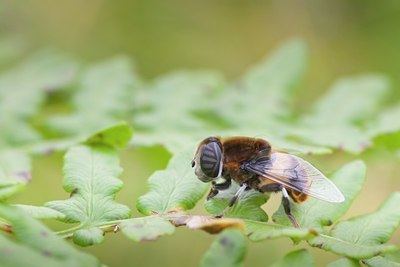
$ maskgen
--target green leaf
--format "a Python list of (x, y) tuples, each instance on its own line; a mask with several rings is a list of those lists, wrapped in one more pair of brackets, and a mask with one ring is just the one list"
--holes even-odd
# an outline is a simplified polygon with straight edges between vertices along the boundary
[(359, 262), (355, 260), (347, 258), (342, 258), (333, 262), (331, 262), (325, 267), (359, 267), (361, 266)]
[(392, 261), (399, 262), (400, 262), (400, 249), (397, 250), (389, 253), (388, 253), (383, 256), (384, 257)]
[(200, 262), (200, 266), (205, 267), (211, 267), (215, 266), (222, 267), (230, 267), (243, 266), (243, 263), (246, 251), (245, 239), (242, 232), (236, 229), (228, 229), (223, 231), (213, 243)]
[(73, 235), (73, 242), (76, 244), (84, 247), (102, 243), (104, 240), (104, 231), (97, 227), (90, 227), (92, 228), (88, 228), (77, 230)]
[(312, 127), (306, 126), (302, 128), (300, 127), (296, 130), (293, 133), (301, 138), (302, 141), (321, 146), (325, 146), (329, 147), (333, 149), (342, 150), (354, 154), (358, 154), (363, 152), (368, 148), (372, 146), (372, 140), (367, 135), (367, 134), (358, 128), (348, 125), (350, 126), (335, 126), (318, 126)]
[(65, 218), (65, 214), (53, 209), (45, 207), (34, 206), (28, 205), (22, 205), (18, 204), (20, 205), (13, 205), (16, 207), (32, 217), (32, 218), (39, 219), (53, 219), (62, 220)]
[(366, 260), (362, 260), (363, 263), (369, 266), (374, 267), (384, 266), (393, 267), (399, 267), (400, 265), (400, 250), (396, 250), (396, 251), (391, 252), (384, 254), (386, 255), (374, 257)]
[(2, 235), (0, 235), (0, 265), (4, 267), (28, 266), (35, 267), (49, 266), (60, 267), (64, 266), (66, 265), (59, 261), (57, 259), (49, 258), (41, 253), (31, 248), (19, 244), (14, 242)]
[(128, 220), (123, 221), (120, 226), (123, 233), (130, 239), (137, 242), (142, 241), (153, 241), (164, 235), (171, 235), (175, 232), (175, 227), (171, 223), (165, 219), (157, 216), (152, 217), (148, 217), (136, 218)]
[(387, 242), (400, 223), (400, 192), (392, 194), (381, 206), (376, 212), (361, 216), (352, 218), (348, 220), (337, 223), (330, 233), (330, 236), (322, 235), (310, 241), (312, 245), (320, 247), (325, 250), (331, 251), (337, 254), (357, 259), (361, 259), (370, 258), (388, 251), (392, 251), (396, 247), (389, 245), (381, 245)]
[(373, 256), (392, 251), (397, 248), (390, 245), (370, 245), (356, 244), (348, 241), (344, 238), (337, 238), (333, 236), (322, 234), (314, 239), (309, 241), (311, 245), (322, 249), (328, 251), (334, 252), (336, 254), (356, 259), (361, 259), (373, 257)]
[(374, 148), (382, 148), (387, 151), (393, 152), (395, 153), (399, 151), (400, 145), (400, 131), (398, 132), (390, 133), (379, 135), (374, 138)]
[(400, 224), (400, 192), (392, 194), (380, 207), (376, 212), (369, 214), (353, 218), (346, 221), (343, 221), (337, 224), (331, 232), (336, 236), (344, 237), (349, 241), (359, 244), (373, 245), (387, 242), (390, 238), (392, 234)]
[(316, 266), (314, 260), (312, 256), (308, 251), (304, 249), (300, 249), (300, 250), (293, 251), (284, 256), (284, 258), (278, 262), (270, 266), (275, 267), (301, 267), (305, 266), (309, 267)]
[(245, 224), (246, 232), (249, 237), (251, 241), (260, 241), (266, 239), (274, 239), (284, 237), (288, 237), (292, 239), (296, 243), (302, 240), (307, 240), (314, 237), (319, 234), (311, 229), (301, 228), (285, 227), (277, 224), (273, 224), (262, 222), (248, 220), (244, 220)]
[[(389, 89), (389, 83), (385, 76), (374, 75), (363, 75), (339, 80), (332, 87), (325, 96), (320, 99), (314, 107), (313, 112), (303, 117), (300, 122), (301, 125), (293, 130), (290, 134), (299, 137), (303, 140), (312, 144), (342, 149), (349, 152), (356, 153), (360, 153), (371, 145), (371, 139), (368, 135), (360, 126), (365, 125), (365, 120), (369, 118), (376, 113), (380, 104), (386, 95)], [(331, 115), (334, 110), (335, 116)], [(336, 108), (340, 104), (340, 108)]]
[(100, 143), (103, 144), (108, 145), (115, 148), (123, 148), (127, 146), (132, 136), (133, 132), (132, 130), (126, 122), (121, 122), (105, 128), (92, 135), (87, 139), (87, 143), (92, 144), (96, 144)]
[(102, 144), (110, 146), (116, 148), (122, 148), (126, 147), (131, 139), (133, 132), (132, 128), (125, 122), (118, 122), (110, 125), (106, 127), (91, 134), (87, 134), (71, 138), (67, 138), (55, 140), (51, 140), (39, 142), (27, 147), (28, 151), (33, 154), (47, 154), (56, 151), (61, 151), (78, 144), (83, 142), (89, 144)]
[(400, 261), (394, 261), (390, 259), (381, 256), (377, 256), (367, 260), (363, 260), (363, 264), (364, 262), (367, 266), (374, 267), (378, 267), (382, 266), (389, 267), (400, 267)]
[(37, 110), (40, 104), (44, 101), (46, 91), (51, 91), (59, 89), (69, 84), (75, 76), (77, 69), (77, 65), (75, 61), (68, 56), (50, 51), (42, 51), (32, 56), (15, 68), (5, 73), (0, 76), (0, 115), (17, 119), (31, 117)]
[[(270, 139), (281, 139), (286, 142), (280, 142), (285, 148), (294, 149), (302, 153), (317, 154), (331, 153), (331, 151), (324, 147), (308, 146), (282, 139), (289, 133), (293, 131), (292, 127), (282, 121), (282, 115), (288, 115), (291, 109), (290, 104), (294, 89), (303, 76), (307, 58), (307, 49), (305, 44), (298, 40), (293, 40), (285, 44), (263, 62), (246, 73), (243, 78), (232, 86), (226, 87), (219, 74), (207, 72), (176, 72), (162, 77), (158, 79), (136, 97), (136, 106), (142, 107), (134, 116), (133, 120), (138, 129), (131, 144), (148, 146), (156, 144), (164, 145), (172, 154), (176, 153), (188, 143), (201, 140), (205, 137), (215, 135), (222, 136), (241, 135), (245, 136), (264, 135)], [(191, 101), (176, 101), (177, 95), (181, 99), (196, 99), (195, 104)]]
[(289, 114), (294, 90), (303, 76), (307, 62), (307, 48), (304, 42), (297, 40), (291, 40), (280, 47), (262, 62), (258, 65), (250, 69), (234, 86), (230, 87), (222, 93), (220, 98), (217, 102), (216, 108), (216, 112), (236, 128), (245, 128), (250, 129), (257, 134), (264, 133), (269, 127), (267, 126), (277, 125), (281, 117)]
[[(300, 204), (297, 204), (291, 201), (292, 213), (301, 227), (319, 228), (323, 226), (327, 226), (332, 224), (346, 213), (355, 198), (359, 192), (365, 180), (366, 168), (365, 164), (360, 159), (347, 164), (333, 174), (331, 180), (339, 189), (345, 197), (345, 201), (342, 203), (331, 203), (312, 198)], [(277, 212), (273, 215), (273, 220), (279, 224), (290, 226), (292, 225), (284, 211), (282, 205), (281, 205)]]
[(57, 139), (49, 140), (45, 140), (37, 142), (34, 143), (27, 146), (26, 145), (26, 150), (32, 155), (47, 155), (55, 152), (68, 150), (68, 148), (78, 144), (82, 142), (83, 140), (86, 141), (86, 139), (84, 139), (77, 137), (72, 137), (70, 138)]
[(166, 169), (162, 171), (157, 171), (148, 179), (148, 186), (149, 192), (139, 198), (136, 204), (138, 211), (145, 215), (158, 214), (165, 214), (175, 212), (185, 211), (193, 208), (196, 204), (204, 195), (208, 187), (208, 185), (202, 182), (195, 176), (194, 171), (189, 164), (193, 158), (194, 152), (194, 146), (191, 146), (186, 149), (174, 155), (171, 159)]
[(77, 250), (52, 232), (46, 227), (26, 214), (16, 208), (0, 205), (0, 216), (8, 220), (12, 225), (13, 233), (15, 238), (14, 242), (0, 235), (0, 247), (5, 248), (0, 250), (0, 266), (40, 266), (36, 263), (41, 263), (45, 266), (101, 266), (100, 262), (92, 256)]
[[(207, 108), (207, 104), (215, 92), (224, 84), (224, 80), (219, 73), (209, 72), (185, 72), (181, 71), (165, 75), (157, 79), (145, 90), (136, 97), (136, 105), (144, 109), (137, 112), (132, 120), (141, 128), (147, 129), (158, 132), (171, 132), (179, 134), (187, 131), (193, 132), (202, 128), (206, 125), (195, 116), (195, 112)], [(185, 101), (177, 101), (178, 98)], [(193, 101), (198, 103), (194, 105)]]
[[(380, 104), (389, 91), (389, 82), (386, 77), (379, 75), (362, 75), (347, 78), (343, 78), (334, 83), (332, 87), (328, 91), (326, 95), (319, 99), (313, 108), (313, 112), (309, 115), (305, 116), (302, 120), (307, 124), (328, 126), (329, 125), (346, 125), (358, 123), (364, 120), (372, 115), (376, 114)], [(335, 116), (332, 116), (332, 111), (334, 111)], [(338, 108), (338, 103), (340, 103), (340, 108)]]
[(396, 105), (391, 107), (384, 110), (375, 120), (371, 121), (368, 125), (368, 135), (374, 138), (374, 143), (375, 147), (382, 147), (390, 151), (396, 150), (400, 148), (400, 124), (398, 119), (400, 115), (400, 105)]
[(189, 133), (182, 132), (164, 131), (144, 132), (139, 129), (135, 129), (135, 133), (134, 138), (130, 141), (130, 146), (142, 146), (149, 147), (153, 146), (160, 145), (166, 148), (169, 153), (174, 154), (179, 153), (186, 148), (188, 144), (194, 143), (200, 140), (204, 139), (204, 136), (210, 136), (199, 131), (193, 133), (187, 132)]
[(1, 128), (0, 136), (0, 148), (15, 147), (19, 145), (28, 144), (40, 140), (40, 134), (35, 130), (25, 121), (21, 119), (15, 119), (11, 114), (7, 118), (4, 113), (0, 115), (0, 130)]
[(102, 128), (108, 125), (125, 118), (131, 110), (131, 100), (133, 92), (140, 84), (140, 82), (133, 72), (132, 65), (129, 59), (125, 57), (115, 57), (115, 58), (96, 64), (89, 66), (82, 75), (80, 82), (78, 85), (79, 90), (73, 95), (72, 103), (74, 110), (73, 114), (55, 116), (50, 118), (47, 125), (52, 129), (64, 134), (86, 134)]
[[(302, 78), (304, 74), (308, 59), (308, 48), (306, 43), (299, 39), (290, 39), (278, 47), (272, 54), (268, 56), (260, 63), (252, 68), (242, 77), (241, 82), (249, 91), (259, 91), (264, 85), (274, 87), (268, 91), (268, 95), (273, 96), (277, 95), (286, 96), (290, 93)], [(277, 90), (279, 89), (285, 90), (283, 92)]]
[[(226, 217), (232, 217), (255, 220), (256, 221), (268, 221), (268, 216), (265, 212), (261, 207), (268, 199), (269, 195), (258, 192), (254, 190), (250, 190), (243, 192), (236, 202), (233, 207), (228, 210), (225, 214)], [(232, 183), (229, 189), (225, 190), (221, 190), (215, 197), (206, 201), (205, 206), (206, 210), (213, 215), (219, 215), (228, 206), (230, 201), (240, 187), (236, 183)]]
[(375, 136), (381, 134), (383, 134), (397, 132), (400, 130), (400, 124), (398, 119), (400, 115), (400, 106), (397, 104), (386, 109), (378, 115), (378, 117), (368, 125), (369, 127), (370, 135)]
[[(215, 135), (215, 129), (221, 129), (222, 121), (213, 124), (213, 121), (217, 116), (213, 113), (206, 119), (201, 116), (201, 113), (210, 112), (210, 106), (213, 106), (216, 93), (222, 88), (225, 82), (222, 76), (218, 73), (207, 71), (199, 71), (195, 72), (183, 71), (170, 73), (157, 79), (146, 88), (135, 96), (135, 106), (137, 110), (132, 119), (137, 131), (133, 140), (133, 144), (150, 146), (157, 144), (162, 144), (172, 153), (178, 152), (183, 149), (190, 143), (210, 135), (210, 131)], [(177, 101), (178, 98), (183, 101)]]
[(39, 135), (27, 122), (38, 110), (40, 106), (44, 101), (46, 96), (46, 92), (56, 90), (70, 83), (74, 77), (77, 70), (77, 64), (70, 57), (50, 51), (43, 51), (32, 56), (15, 68), (1, 75), (0, 76), (0, 129), (3, 129), (0, 133), (0, 147), (5, 146), (25, 144), (40, 139)]
[(291, 154), (316, 155), (332, 154), (332, 150), (328, 147), (320, 146), (309, 145), (301, 143), (290, 141), (281, 138), (271, 137), (269, 138), (264, 138), (267, 140), (272, 144), (273, 148), (281, 151), (285, 151)]
[(24, 153), (20, 151), (14, 150), (6, 150), (4, 151), (0, 151), (0, 200), (3, 200), (20, 191), (24, 189), (26, 185), (31, 179), (31, 162), (29, 157)]
[(122, 169), (119, 165), (119, 160), (117, 152), (109, 146), (101, 145), (79, 145), (69, 149), (65, 155), (64, 172), (64, 189), (72, 195), (68, 200), (53, 201), (46, 203), (47, 207), (57, 210), (66, 215), (65, 221), (69, 223), (80, 223), (80, 229), (86, 230), (74, 234), (74, 241), (79, 239), (79, 244), (86, 244), (82, 239), (87, 238), (87, 244), (95, 243), (101, 241), (98, 231), (91, 229), (97, 226), (102, 225), (110, 221), (118, 220), (130, 217), (130, 210), (126, 205), (119, 204), (114, 201), (116, 193), (121, 189), (123, 185), (122, 181), (117, 178), (121, 173)]

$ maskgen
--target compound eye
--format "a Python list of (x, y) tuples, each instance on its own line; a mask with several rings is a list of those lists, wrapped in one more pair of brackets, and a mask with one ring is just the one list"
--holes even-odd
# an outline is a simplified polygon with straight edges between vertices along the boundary
[(200, 158), (200, 165), (201, 169), (205, 175), (211, 178), (215, 178), (221, 175), (222, 169), (222, 151), (220, 147), (217, 142), (210, 142), (204, 146), (204, 148)]

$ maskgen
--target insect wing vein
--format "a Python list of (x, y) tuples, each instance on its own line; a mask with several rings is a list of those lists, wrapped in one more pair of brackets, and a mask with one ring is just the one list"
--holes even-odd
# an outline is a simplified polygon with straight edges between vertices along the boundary
[(293, 155), (275, 152), (271, 154), (270, 159), (263, 164), (260, 163), (247, 166), (248, 171), (251, 171), (259, 175), (293, 189), (319, 199), (330, 202), (344, 202), (344, 196), (334, 184), (317, 169), (305, 160)]

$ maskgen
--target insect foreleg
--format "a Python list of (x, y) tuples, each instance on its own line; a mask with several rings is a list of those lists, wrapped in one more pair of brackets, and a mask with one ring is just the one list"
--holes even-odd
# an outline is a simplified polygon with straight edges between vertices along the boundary
[(228, 179), (223, 182), (224, 183), (219, 183), (219, 184), (215, 182), (212, 183), (213, 188), (219, 190), (225, 190), (229, 188), (231, 184), (231, 179)]
[(213, 187), (212, 187), (209, 192), (207, 196), (207, 200), (208, 200), (216, 196), (219, 192), (218, 190)]
[(212, 198), (217, 195), (220, 190), (225, 190), (229, 188), (231, 184), (231, 180), (229, 178), (222, 183), (217, 184), (215, 181), (212, 181), (212, 187), (207, 197), (207, 201), (208, 200)]
[(294, 227), (298, 228), (300, 227), (295, 218), (292, 214), (291, 211), (289, 197), (287, 190), (282, 186), (282, 190), (281, 188), (282, 194), (282, 202), (285, 212), (286, 215), (288, 216), (292, 223)]
[(242, 184), (238, 190), (230, 201), (229, 205), (224, 209), (220, 215), (219, 215), (215, 217), (219, 218), (223, 217), (226, 212), (233, 206), (240, 195), (244, 192), (247, 187), (247, 184)]

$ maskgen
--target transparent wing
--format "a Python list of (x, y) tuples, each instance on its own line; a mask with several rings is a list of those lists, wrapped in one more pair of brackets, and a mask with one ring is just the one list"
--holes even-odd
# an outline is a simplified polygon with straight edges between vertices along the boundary
[(325, 176), (321, 172), (306, 161), (294, 155), (276, 152), (271, 154), (270, 158), (263, 156), (258, 157), (251, 162), (246, 164), (244, 168), (259, 175), (298, 191), (319, 199), (330, 202), (343, 202), (345, 198), (336, 186)]

